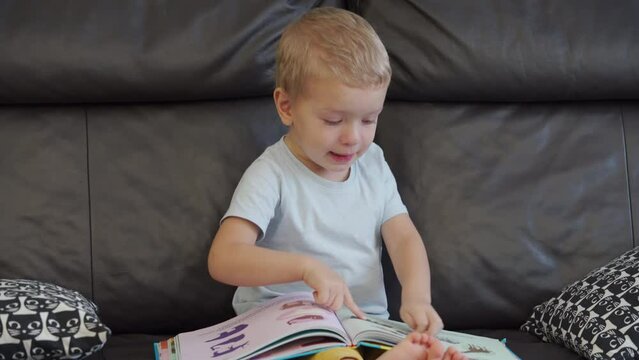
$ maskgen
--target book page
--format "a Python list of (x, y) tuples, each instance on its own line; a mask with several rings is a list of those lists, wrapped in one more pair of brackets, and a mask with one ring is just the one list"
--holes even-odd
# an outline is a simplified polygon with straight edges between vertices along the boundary
[(435, 336), (447, 346), (453, 346), (468, 357), (469, 360), (518, 360), (519, 358), (512, 353), (504, 344), (497, 339), (474, 335), (457, 332), (442, 330)]
[(295, 358), (313, 354), (317, 352), (325, 350), (332, 347), (344, 347), (344, 343), (331, 338), (327, 338), (318, 336), (316, 337), (304, 338), (287, 343), (265, 352), (261, 353), (254, 357), (251, 357), (252, 360), (260, 360), (273, 359), (282, 360), (290, 358)]
[[(293, 293), (273, 299), (243, 314), (217, 325), (194, 331), (180, 334), (176, 337), (181, 360), (213, 359), (215, 360), (241, 359), (270, 350), (280, 345), (302, 338), (316, 337), (326, 340), (333, 338), (327, 343), (333, 346), (336, 342), (349, 343), (348, 337), (334, 312), (314, 303), (313, 295), (309, 293)], [(311, 341), (307, 341), (315, 347), (320, 347), (318, 343)], [(297, 342), (296, 347), (301, 343)]]
[(349, 316), (341, 319), (342, 324), (346, 331), (350, 336), (355, 344), (365, 342), (392, 346), (398, 343), (406, 337), (412, 330), (405, 324), (400, 322), (384, 319), (375, 318), (370, 316), (365, 319), (360, 319), (354, 316)]
[[(383, 345), (393, 346), (402, 341), (413, 330), (406, 324), (401, 322), (385, 319), (379, 319), (371, 317), (363, 320), (350, 316), (341, 319), (344, 327), (355, 343), (366, 346)], [(510, 351), (503, 343), (496, 339), (457, 332), (442, 330), (435, 336), (442, 342), (446, 348), (450, 346), (454, 347), (467, 356), (469, 360), (518, 360), (519, 358)]]

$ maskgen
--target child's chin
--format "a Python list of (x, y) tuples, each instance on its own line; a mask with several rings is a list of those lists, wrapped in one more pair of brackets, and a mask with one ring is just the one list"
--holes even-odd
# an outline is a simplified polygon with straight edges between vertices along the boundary
[(352, 164), (350, 161), (349, 163), (345, 163), (333, 164), (333, 166), (329, 167), (330, 171), (337, 174), (340, 174), (344, 172), (348, 172)]

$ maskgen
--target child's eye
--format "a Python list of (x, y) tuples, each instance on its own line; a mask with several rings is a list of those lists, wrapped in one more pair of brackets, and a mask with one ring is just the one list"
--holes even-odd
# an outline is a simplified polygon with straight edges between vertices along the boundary
[(327, 119), (323, 119), (324, 122), (328, 125), (335, 126), (333, 125), (337, 125), (342, 122), (340, 121), (342, 120)]
[(363, 119), (362, 122), (367, 125), (374, 124), (376, 123), (376, 119)]

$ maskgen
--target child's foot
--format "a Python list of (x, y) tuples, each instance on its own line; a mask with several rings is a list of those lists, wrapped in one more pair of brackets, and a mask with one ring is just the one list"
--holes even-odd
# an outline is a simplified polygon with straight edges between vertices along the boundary
[(456, 349), (452, 347), (448, 347), (442, 358), (444, 360), (466, 360), (468, 359), (464, 354), (460, 352)]
[(409, 335), (401, 342), (392, 349), (388, 351), (378, 358), (380, 360), (467, 360), (466, 356), (455, 349), (451, 347), (445, 349), (443, 344), (436, 338), (423, 333), (418, 333), (414, 332)]

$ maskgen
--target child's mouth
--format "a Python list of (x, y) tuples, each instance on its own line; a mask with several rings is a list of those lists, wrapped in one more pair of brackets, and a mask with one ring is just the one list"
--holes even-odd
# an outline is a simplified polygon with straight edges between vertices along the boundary
[(340, 163), (347, 163), (351, 161), (354, 158), (355, 154), (349, 154), (345, 155), (339, 154), (332, 152), (329, 153), (329, 154), (334, 161)]

